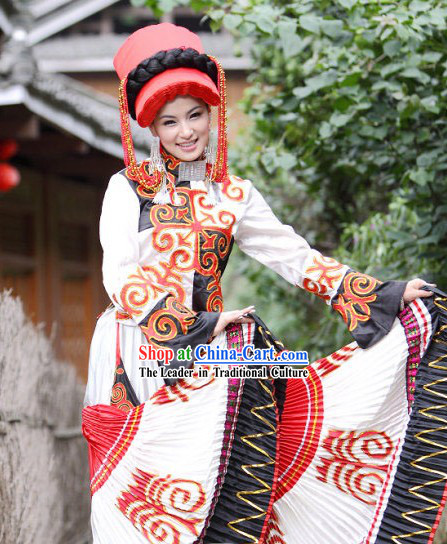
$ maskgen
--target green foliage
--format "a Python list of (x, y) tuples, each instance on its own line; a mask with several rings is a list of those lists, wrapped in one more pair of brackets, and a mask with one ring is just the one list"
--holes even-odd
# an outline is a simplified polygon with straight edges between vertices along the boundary
[[(253, 42), (252, 53), (256, 67), (244, 100), (244, 108), (252, 122), (249, 133), (233, 154), (234, 164), (241, 175), (254, 179), (279, 215), (323, 252), (337, 257), (354, 268), (374, 274), (383, 279), (408, 279), (425, 273), (440, 286), (447, 286), (447, 153), (445, 146), (447, 135), (446, 106), (447, 90), (447, 1), (402, 1), (334, 0), (330, 1), (238, 0), (225, 2), (214, 0), (196, 0), (189, 4), (207, 13), (215, 29), (225, 25), (237, 38), (250, 37)], [(321, 337), (322, 323), (341, 339), (343, 324), (333, 325), (325, 311), (319, 324), (309, 317), (318, 313), (305, 294), (294, 294), (280, 281), (273, 281), (269, 273), (250, 267), (250, 274), (260, 293), (274, 293), (296, 317), (296, 341), (310, 341), (321, 350), (329, 348)], [(150, 0), (146, 3), (153, 8), (184, 4), (181, 0)]]

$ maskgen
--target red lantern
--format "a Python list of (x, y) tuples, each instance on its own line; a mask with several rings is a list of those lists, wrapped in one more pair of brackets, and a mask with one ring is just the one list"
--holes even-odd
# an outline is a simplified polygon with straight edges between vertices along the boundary
[(0, 192), (6, 192), (15, 187), (19, 184), (20, 180), (20, 174), (18, 170), (10, 164), (6, 163), (0, 163)]
[(0, 141), (0, 161), (7, 161), (13, 156), (17, 153), (18, 145), (16, 141), (11, 139), (4, 139)]

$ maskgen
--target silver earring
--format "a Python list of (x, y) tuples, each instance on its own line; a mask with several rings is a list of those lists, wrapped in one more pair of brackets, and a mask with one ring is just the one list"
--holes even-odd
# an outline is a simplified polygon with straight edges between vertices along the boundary
[(161, 172), (164, 172), (165, 168), (164, 167), (164, 163), (162, 157), (160, 153), (160, 138), (156, 136), (153, 136), (151, 141), (150, 150), (150, 159), (152, 168)]
[[(159, 137), (153, 137), (151, 142), (150, 151), (150, 160), (152, 173), (156, 170), (162, 173), (162, 182), (153, 200), (155, 204), (159, 204), (163, 205), (171, 202), (170, 193), (169, 195), (167, 175), (164, 162), (160, 152), (160, 141)], [(179, 206), (179, 198), (175, 190), (175, 185), (173, 188), (173, 198), (172, 205)]]
[(217, 150), (217, 139), (214, 133), (210, 131), (208, 145), (206, 146), (205, 153), (205, 158), (207, 163), (213, 166), (215, 162), (216, 158)]
[[(207, 192), (206, 203), (214, 206), (222, 201), (219, 186), (217, 186), (218, 184), (214, 182), (207, 176), (206, 181), (206, 188)], [(217, 137), (214, 132), (210, 132), (208, 145), (205, 150), (205, 155), (206, 163), (211, 164), (211, 172), (213, 171), (216, 159), (217, 151)]]

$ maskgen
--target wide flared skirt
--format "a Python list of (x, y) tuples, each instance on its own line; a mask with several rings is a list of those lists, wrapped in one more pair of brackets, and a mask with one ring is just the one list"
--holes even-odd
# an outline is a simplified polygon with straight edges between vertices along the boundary
[[(445, 497), (447, 474), (447, 302), (439, 296), (433, 301), (415, 301), (404, 310), (388, 335), (371, 348), (362, 351), (354, 342), (311, 365), (308, 379), (259, 379), (217, 378), (210, 372), (180, 380), (176, 385), (156, 387), (149, 400), (126, 412), (106, 404), (96, 404), (83, 409), (83, 429), (89, 445), (92, 501), (92, 527), (95, 544), (142, 543), (192, 544), (205, 543), (351, 544), (389, 542), (431, 543)], [(269, 343), (267, 332), (258, 323), (227, 334), (227, 344)]]

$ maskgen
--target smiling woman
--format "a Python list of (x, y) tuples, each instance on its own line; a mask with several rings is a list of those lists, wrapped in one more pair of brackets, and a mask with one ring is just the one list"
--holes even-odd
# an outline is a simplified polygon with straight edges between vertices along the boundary
[[(247, 544), (347, 544), (397, 541), (411, 534), (415, 544), (432, 537), (443, 498), (447, 469), (437, 467), (437, 456), (445, 454), (447, 444), (437, 422), (447, 420), (438, 396), (446, 397), (447, 371), (439, 362), (447, 356), (447, 298), (439, 292), (433, 302), (422, 280), (382, 282), (320, 254), (290, 227), (281, 223), (252, 183), (227, 173), (225, 75), (218, 61), (204, 54), (199, 37), (185, 29), (164, 23), (141, 29), (128, 38), (113, 61), (120, 78), (120, 106), (125, 168), (111, 178), (105, 195), (100, 223), (104, 284), (113, 304), (99, 318), (92, 342), (82, 427), (89, 444), (92, 503), (92, 529), (95, 544), (204, 544), (218, 543)], [(247, 254), (274, 270), (292, 284), (314, 294), (343, 317), (355, 341), (307, 367), (305, 379), (297, 379), (288, 371), (277, 380), (265, 373), (251, 380), (235, 373), (219, 377), (207, 372), (156, 372), (157, 362), (139, 360), (141, 347), (168, 348), (174, 356), (168, 369), (192, 367), (182, 354), (202, 344), (217, 352), (233, 350), (240, 354), (248, 344), (279, 356), (285, 349), (250, 307), (224, 312), (221, 281), (234, 241)], [(136, 163), (128, 114), (158, 137), (148, 160)], [(217, 105), (217, 148), (209, 143), (210, 109)]]
[(159, 110), (154, 121), (150, 127), (153, 136), (159, 137), (165, 150), (181, 161), (193, 161), (202, 157), (209, 140), (210, 122), (209, 108), (203, 100), (195, 98), (191, 96), (177, 96), (175, 99), (167, 103)]

